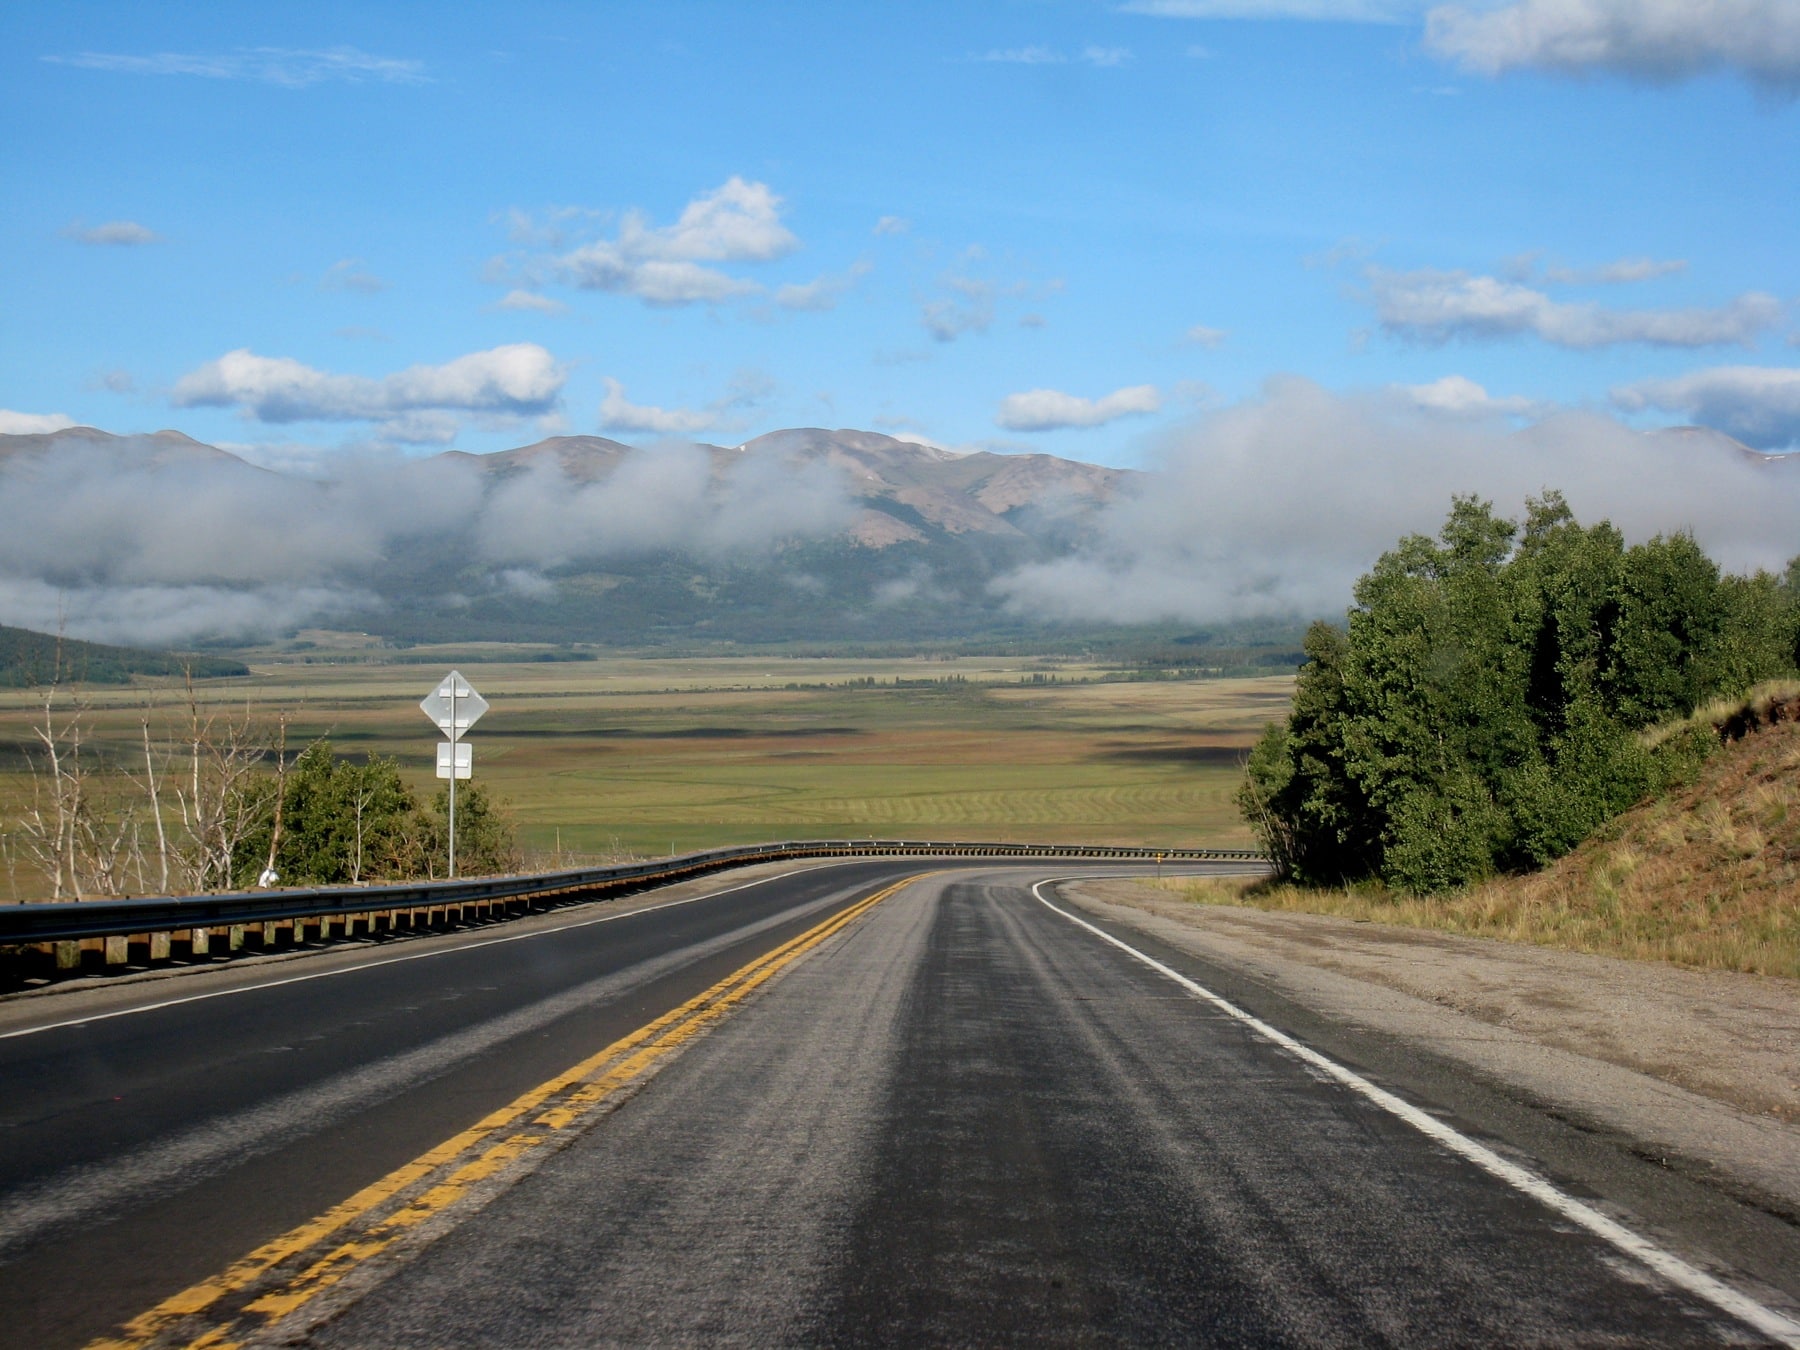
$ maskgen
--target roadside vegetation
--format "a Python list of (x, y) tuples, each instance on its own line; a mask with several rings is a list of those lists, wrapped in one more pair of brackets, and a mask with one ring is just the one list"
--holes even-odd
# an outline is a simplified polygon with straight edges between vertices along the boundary
[(1437, 540), (1408, 536), (1359, 581), (1345, 628), (1319, 622), (1308, 631), (1291, 715), (1267, 730), (1250, 755), (1238, 805), (1287, 880), (1314, 888), (1379, 881), (1392, 891), (1432, 894), (1538, 869), (1565, 855), (1634, 803), (1691, 781), (1721, 740), (1711, 721), (1693, 715), (1715, 699), (1741, 697), (1756, 682), (1800, 674), (1800, 558), (1783, 575), (1726, 576), (1688, 535), (1663, 536), (1629, 548), (1609, 522), (1582, 527), (1559, 496), (1549, 493), (1517, 524), (1476, 499), (1457, 499)]
[(1461, 890), (1425, 895), (1393, 890), (1376, 880), (1325, 888), (1247, 878), (1167, 884), (1196, 903), (1248, 906), (1273, 911), (1319, 914), (1563, 948), (1610, 956), (1800, 979), (1800, 683), (1760, 690), (1754, 698), (1711, 707), (1697, 718), (1710, 733), (1738, 736), (1702, 766), (1692, 782), (1621, 813), (1566, 857), (1533, 874), (1493, 878)]
[[(532, 647), (414, 649), (385, 664), (377, 647), (350, 646), (355, 660), (335, 665), (318, 658), (357, 636), (317, 633), (307, 653), (246, 652), (254, 673), (247, 682), (155, 681), (57, 692), (56, 721), (79, 710), (86, 791), (136, 794), (136, 842), (129, 837), (123, 879), (102, 887), (88, 870), (82, 894), (160, 891), (155, 826), (142, 797), (143, 721), (149, 720), (165, 820), (173, 836), (182, 828), (172, 778), (192, 776), (190, 695), (217, 735), (253, 712), (256, 778), (275, 780), (286, 709), (286, 773), (295, 780), (299, 753), (324, 738), (340, 767), (379, 761), (433, 818), (435, 732), (416, 707), (434, 678), (419, 665), (462, 666), (494, 706), (475, 733), (475, 789), (505, 807), (526, 869), (589, 865), (725, 845), (791, 838), (891, 837), (1245, 847), (1252, 841), (1232, 802), (1243, 757), (1263, 724), (1287, 708), (1293, 677), (1276, 672), (1253, 678), (1142, 678), (1144, 652), (1127, 663), (1046, 654), (796, 655), (595, 651), (593, 660), (543, 662)], [(44, 692), (0, 690), (0, 900), (50, 899), (54, 889), (19, 828), (48, 772), (39, 740)], [(334, 872), (297, 855), (290, 824), (306, 807), (284, 811), (284, 838), (275, 868), (285, 883), (354, 873), (354, 799), (347, 824), (330, 833)], [(362, 878), (373, 880), (405, 870), (382, 857), (416, 852), (417, 834), (398, 839), (365, 818)], [(271, 821), (233, 845), (234, 864), (265, 865)], [(458, 784), (459, 872), (469, 866), (470, 782)], [(425, 849), (428, 864), (443, 872), (442, 826)], [(186, 891), (192, 878), (172, 855), (170, 889)], [(183, 773), (163, 782), (161, 757), (172, 747)]]
[[(36, 873), (42, 884), (27, 898), (66, 902), (129, 894), (192, 894), (270, 884), (334, 884), (433, 877), (447, 870), (447, 792), (422, 801), (391, 760), (370, 754), (359, 761), (337, 757), (323, 738), (291, 755), (287, 712), (261, 718), (249, 704), (238, 710), (203, 702), (189, 677), (184, 708), (140, 711), (132, 739), (99, 735), (92, 707), (55, 681), (37, 692), (29, 726), (28, 767), (9, 818), (0, 818), (0, 850), (10, 873)], [(519, 855), (510, 818), (472, 782), (458, 794), (458, 870), (472, 876), (517, 870)]]

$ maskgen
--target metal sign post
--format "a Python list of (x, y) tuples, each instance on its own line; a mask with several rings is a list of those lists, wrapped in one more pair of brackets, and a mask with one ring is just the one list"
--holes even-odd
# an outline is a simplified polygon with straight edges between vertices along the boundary
[(448, 780), (448, 876), (454, 880), (456, 874), (456, 780), (472, 777), (472, 746), (462, 740), (463, 735), (488, 710), (489, 705), (458, 672), (453, 670), (419, 705), (449, 740), (438, 747), (437, 777)]

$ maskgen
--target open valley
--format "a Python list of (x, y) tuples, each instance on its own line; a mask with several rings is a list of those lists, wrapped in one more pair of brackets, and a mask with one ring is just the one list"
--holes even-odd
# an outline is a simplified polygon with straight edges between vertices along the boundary
[[(204, 705), (273, 721), (286, 713), (290, 754), (325, 736), (340, 753), (392, 755), (418, 789), (431, 788), (435, 734), (416, 706), (443, 670), (456, 663), (493, 706), (474, 733), (475, 781), (509, 804), (531, 863), (549, 865), (774, 839), (863, 836), (1058, 842), (1245, 845), (1250, 837), (1231, 802), (1242, 756), (1265, 722), (1285, 714), (1292, 678), (1152, 680), (1092, 665), (1022, 658), (874, 659), (766, 657), (671, 658), (620, 656), (581, 661), (469, 660), (466, 647), (431, 665), (417, 648), (401, 663), (368, 658), (341, 664), (251, 658), (251, 679), (206, 682), (197, 692)], [(172, 728), (185, 716), (183, 689), (166, 683), (80, 691), (61, 705), (61, 714), (85, 703), (94, 748), (127, 769), (141, 753), (141, 718)], [(29, 797), (31, 724), (43, 709), (30, 690), (0, 693), (0, 753), (7, 801)], [(19, 867), (6, 898), (30, 899)]]

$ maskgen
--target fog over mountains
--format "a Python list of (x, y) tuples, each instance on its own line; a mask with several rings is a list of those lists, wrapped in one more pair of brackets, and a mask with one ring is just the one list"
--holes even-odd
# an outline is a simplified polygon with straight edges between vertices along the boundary
[(89, 428), (0, 437), (0, 622), (102, 641), (154, 644), (260, 640), (314, 625), (352, 627), (403, 640), (492, 639), (636, 643), (677, 639), (933, 640), (1057, 625), (1307, 617), (1341, 612), (1352, 580), (1404, 531), (1435, 531), (1454, 492), (1477, 492), (1516, 513), (1528, 495), (1559, 488), (1585, 520), (1609, 515), (1631, 537), (1688, 528), (1730, 568), (1777, 567), (1800, 550), (1800, 457), (1761, 456), (1712, 431), (1634, 432), (1605, 417), (1565, 414), (1524, 429), (1427, 415), (1389, 399), (1337, 395), (1303, 380), (1283, 380), (1255, 400), (1187, 424), (1153, 448), (1152, 469), (1136, 473), (1037, 454), (960, 453), (863, 431), (781, 430), (734, 447), (670, 443), (638, 448), (597, 437), (560, 437), (496, 454), (406, 458), (338, 453), (326, 478), (275, 471), (172, 431), (122, 437)]

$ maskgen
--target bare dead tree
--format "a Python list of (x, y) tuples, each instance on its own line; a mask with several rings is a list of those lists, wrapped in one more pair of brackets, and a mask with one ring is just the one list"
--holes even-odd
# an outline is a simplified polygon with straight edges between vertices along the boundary
[(287, 771), (285, 752), (288, 716), (284, 709), (278, 716), (278, 741), (276, 750), (277, 764), (273, 822), (266, 862), (258, 884), (265, 884), (275, 878), (275, 863), (282, 837)]
[(60, 715), (57, 706), (61, 684), (60, 669), (44, 689), (41, 718), (31, 727), (38, 746), (38, 761), (33, 764), (31, 802), (22, 812), (19, 832), (26, 854), (51, 883), (52, 900), (83, 899), (76, 853), (80, 819), (89, 806), (86, 800), (87, 776), (81, 753), (86, 728), (79, 707), (70, 715)]
[(255, 774), (270, 745), (248, 704), (240, 718), (201, 708), (190, 671), (186, 682), (188, 714), (181, 752), (184, 762), (183, 779), (175, 791), (182, 829), (182, 846), (174, 852), (183, 869), (188, 890), (200, 891), (229, 888), (233, 883), (239, 847), (259, 823), (267, 803), (265, 796), (255, 791)]
[(95, 771), (85, 705), (65, 693), (60, 676), (44, 688), (41, 714), (31, 729), (38, 748), (32, 767), (32, 800), (20, 815), (16, 833), (25, 853), (50, 883), (51, 899), (80, 901), (96, 895), (116, 895), (143, 883), (142, 842), (136, 806), (107, 774)]
[(157, 757), (153, 751), (150, 729), (150, 719), (147, 713), (141, 719), (144, 766), (143, 786), (148, 800), (156, 836), (160, 892), (168, 895), (170, 886), (170, 848), (162, 810), (160, 788), (157, 773)]
[(89, 895), (120, 895), (129, 891), (134, 875), (139, 889), (143, 889), (142, 848), (141, 832), (134, 804), (118, 800), (103, 802), (98, 793), (90, 793), (77, 820), (74, 854), (75, 874), (80, 892)]
[(366, 772), (357, 776), (352, 795), (354, 838), (354, 848), (351, 866), (351, 884), (361, 884), (365, 860), (365, 822), (367, 810), (377, 796), (377, 788), (370, 782)]

